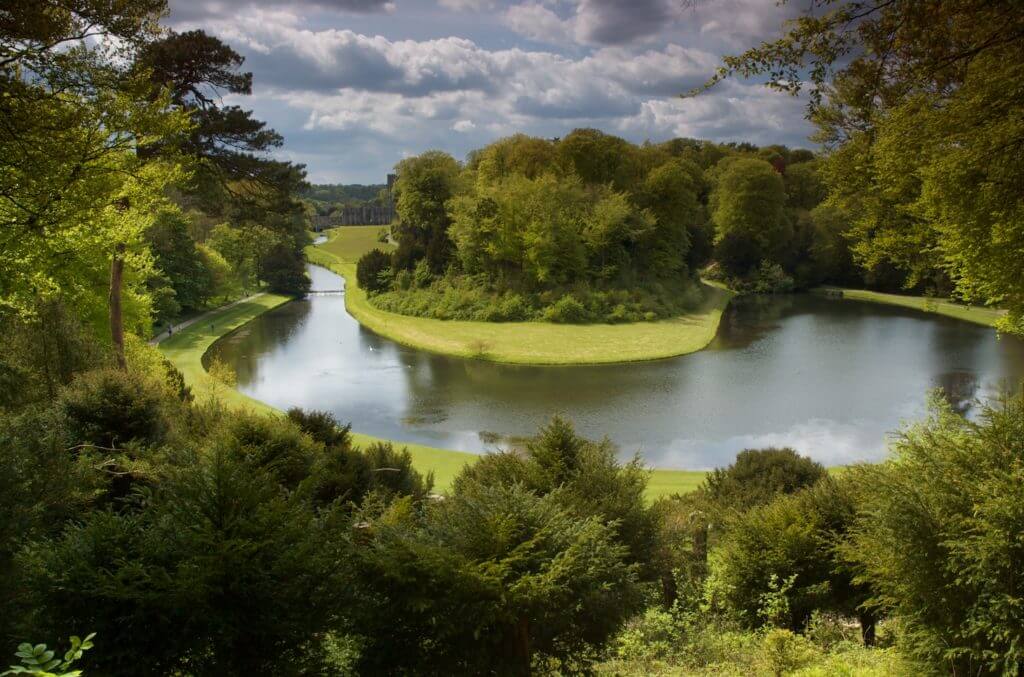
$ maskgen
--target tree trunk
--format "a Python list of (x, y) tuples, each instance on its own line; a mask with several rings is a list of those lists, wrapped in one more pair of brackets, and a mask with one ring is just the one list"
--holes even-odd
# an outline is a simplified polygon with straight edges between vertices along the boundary
[(865, 611), (860, 613), (858, 619), (861, 626), (862, 638), (863, 642), (866, 647), (870, 647), (874, 646), (876, 638), (876, 619), (874, 614), (870, 612)]
[(505, 636), (505, 644), (504, 651), (510, 674), (521, 675), (527, 677), (531, 674), (531, 653), (529, 639), (529, 622), (527, 618), (521, 618), (515, 625), (509, 628)]
[(122, 291), (125, 245), (119, 243), (115, 248), (115, 252), (112, 259), (108, 305), (111, 336), (118, 368), (126, 369), (123, 327), (122, 298)]

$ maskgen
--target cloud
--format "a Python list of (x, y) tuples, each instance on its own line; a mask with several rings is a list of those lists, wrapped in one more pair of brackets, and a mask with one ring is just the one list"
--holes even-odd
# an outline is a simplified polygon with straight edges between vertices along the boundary
[[(458, 157), (497, 138), (518, 132), (547, 137), (563, 136), (576, 127), (596, 127), (637, 142), (685, 136), (722, 141), (803, 144), (809, 131), (800, 100), (777, 94), (754, 84), (729, 81), (694, 99), (679, 99), (677, 95), (699, 85), (713, 73), (734, 34), (712, 25), (723, 18), (719, 3), (741, 14), (735, 24), (743, 31), (756, 31), (771, 16), (753, 0), (722, 0), (718, 3), (698, 3), (699, 12), (645, 0), (627, 5), (606, 0), (519, 0), (502, 11), (469, 13), (490, 3), (473, 0), (421, 0), (401, 0), (395, 14), (347, 14), (342, 22), (325, 13), (306, 14), (303, 10), (328, 5), (327, 0), (302, 0), (294, 5), (224, 0), (218, 3), (191, 3), (213, 13), (199, 21), (178, 21), (176, 29), (200, 27), (221, 37), (247, 57), (245, 68), (254, 72), (254, 95), (239, 102), (286, 136), (282, 156), (309, 165), (312, 180), (377, 181), (401, 156), (439, 147)], [(347, 8), (372, 6), (373, 2), (344, 4)], [(228, 8), (244, 6), (246, 11), (231, 14)], [(531, 46), (536, 41), (551, 46), (541, 49)]]
[(572, 21), (562, 19), (553, 11), (539, 3), (527, 3), (509, 7), (502, 15), (502, 20), (505, 25), (515, 32), (534, 41), (552, 43), (557, 43), (570, 39), (573, 34)]
[(440, 5), (445, 8), (455, 11), (481, 11), (493, 8), (495, 4), (494, 0), (438, 0)]
[(175, 22), (184, 21), (200, 21), (210, 18), (230, 18), (239, 16), (252, 11), (288, 8), (302, 12), (313, 10), (322, 10), (364, 14), (368, 13), (391, 12), (396, 9), (393, 0), (170, 0), (171, 21)]
[(671, 25), (678, 10), (670, 0), (580, 0), (576, 11), (575, 34), (579, 42), (612, 45), (626, 44), (641, 38), (652, 37)]

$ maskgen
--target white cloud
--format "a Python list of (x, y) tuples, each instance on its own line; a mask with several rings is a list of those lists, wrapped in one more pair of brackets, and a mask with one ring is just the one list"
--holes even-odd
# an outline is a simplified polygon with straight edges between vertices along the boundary
[(492, 9), (495, 4), (494, 0), (439, 0), (439, 4), (443, 7), (455, 11), (482, 11), (486, 9)]
[[(596, 127), (638, 141), (667, 139), (675, 136), (790, 144), (803, 142), (808, 131), (801, 102), (754, 85), (729, 81), (696, 98), (682, 100), (675, 96), (702, 84), (714, 71), (725, 47), (713, 52), (707, 40), (668, 39), (660, 35), (654, 43), (637, 26), (661, 31), (651, 19), (665, 8), (648, 2), (648, 19), (636, 19), (622, 31), (636, 36), (633, 44), (542, 50), (502, 40), (479, 41), (450, 35), (428, 39), (393, 39), (372, 31), (337, 27), (332, 23), (314, 24), (298, 11), (268, 6), (222, 19), (210, 18), (201, 25), (246, 54), (246, 68), (254, 71), (255, 95), (241, 102), (285, 135), (289, 157), (310, 163), (313, 181), (326, 172), (337, 178), (337, 163), (353, 165), (353, 180), (367, 180), (385, 172), (403, 151), (420, 152), (434, 147), (448, 150), (457, 157), (498, 137), (520, 131), (541, 136), (563, 136), (576, 126)], [(616, 10), (609, 1), (574, 0), (543, 3), (529, 0), (490, 16), (448, 18), (475, 24), (489, 18), (507, 37), (509, 28), (540, 41), (564, 47), (574, 39), (616, 41), (615, 36), (599, 35)], [(716, 5), (700, 5), (700, 21), (692, 21), (693, 36), (721, 17)], [(736, 10), (754, 6), (753, 0), (721, 0)], [(764, 12), (742, 23), (743, 30), (755, 30)], [(588, 28), (579, 27), (590, 12)]]
[(573, 34), (572, 21), (562, 19), (554, 12), (541, 4), (534, 2), (510, 6), (502, 15), (502, 22), (513, 31), (535, 41), (551, 43), (559, 43), (570, 39)]

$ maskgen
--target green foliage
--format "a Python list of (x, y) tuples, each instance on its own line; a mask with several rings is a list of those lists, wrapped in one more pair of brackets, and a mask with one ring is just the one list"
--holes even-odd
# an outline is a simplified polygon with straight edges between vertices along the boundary
[(613, 649), (615, 656), (624, 661), (659, 660), (670, 657), (674, 654), (682, 640), (683, 626), (673, 613), (655, 607), (647, 609), (643, 615), (632, 620), (614, 640)]
[[(748, 625), (755, 627), (765, 623), (794, 630), (804, 629), (815, 611), (856, 615), (858, 606), (867, 599), (866, 589), (853, 584), (850, 571), (836, 554), (836, 548), (852, 525), (855, 507), (849, 490), (829, 478), (794, 495), (782, 495), (770, 503), (753, 508), (733, 521), (712, 557), (712, 570), (709, 584), (718, 602)], [(873, 618), (864, 615), (861, 620), (867, 634), (873, 631)]]
[(315, 443), (290, 421), (261, 415), (243, 413), (229, 417), (224, 423), (218, 440), (227, 452), (244, 459), (251, 465), (265, 470), (287, 488), (294, 489), (309, 475), (319, 451)]
[(287, 417), (303, 431), (315, 440), (327, 447), (349, 447), (351, 443), (351, 425), (341, 426), (333, 415), (328, 412), (316, 410), (307, 411), (294, 406), (287, 411)]
[(596, 517), (581, 518), (562, 506), (557, 492), (540, 497), (520, 485), (486, 484), (466, 479), (451, 496), (427, 510), (422, 526), (407, 522), (375, 524), (372, 545), (363, 552), (378, 608), (387, 609), (385, 626), (359, 623), (372, 644), (363, 655), (365, 672), (432, 671), (524, 673), (543, 660), (566, 665), (583, 658), (617, 628), (630, 605), (622, 603), (635, 594), (636, 570), (625, 561), (625, 547), (616, 542), (614, 528)]
[(31, 403), (54, 399), (61, 387), (70, 383), (76, 373), (102, 365), (107, 357), (94, 332), (64, 304), (55, 301), (37, 303), (27, 317), (19, 317), (11, 313), (0, 313), (0, 409), (9, 408), (16, 410)]
[(737, 454), (735, 461), (728, 467), (716, 469), (706, 477), (704, 489), (709, 498), (720, 507), (741, 511), (771, 502), (778, 494), (790, 494), (813, 485), (826, 476), (826, 470), (822, 465), (787, 448), (768, 448), (757, 450), (744, 450)]
[(20, 665), (12, 665), (8, 671), (0, 673), (0, 677), (8, 675), (35, 675), (39, 677), (78, 677), (82, 674), (81, 670), (69, 671), (73, 664), (82, 658), (83, 654), (94, 646), (92, 641), (96, 633), (91, 633), (83, 639), (74, 634), (69, 640), (70, 647), (62, 659), (56, 656), (56, 652), (48, 649), (45, 644), (38, 644), (34, 646), (28, 643), (20, 644), (15, 655), (21, 659)]
[(357, 284), (369, 293), (378, 292), (387, 288), (386, 275), (390, 273), (392, 262), (392, 256), (378, 249), (374, 249), (359, 258), (356, 270)]
[(791, 673), (811, 663), (818, 657), (819, 653), (812, 643), (802, 636), (785, 629), (774, 628), (765, 634), (762, 641), (762, 655), (765, 667), (770, 675), (778, 677)]
[(583, 304), (571, 295), (566, 295), (547, 308), (544, 313), (544, 319), (549, 322), (575, 324), (584, 323), (590, 319), (587, 310)]
[(96, 665), (113, 674), (163, 675), (183, 670), (196, 675), (233, 674), (295, 674), (301, 665), (316, 665), (318, 646), (308, 640), (332, 626), (350, 595), (344, 525), (318, 519), (299, 496), (282, 491), (276, 476), (235, 453), (231, 447), (216, 442), (199, 453), (185, 453), (153, 491), (142, 493), (132, 511), (89, 513), (55, 539), (33, 542), (19, 557), (35, 609), (46, 612), (37, 622), (52, 633), (83, 622), (92, 622), (109, 647)]
[(164, 396), (160, 388), (143, 376), (113, 368), (96, 370), (79, 375), (61, 394), (57, 406), (66, 418), (69, 433), (76, 442), (108, 449), (123, 447), (135, 442), (147, 445), (159, 444), (170, 426), (165, 411)]
[[(175, 302), (180, 311), (195, 311), (205, 306), (213, 289), (213, 281), (202, 257), (188, 231), (188, 221), (180, 212), (167, 210), (160, 213), (155, 221), (146, 231), (146, 238), (153, 254), (155, 266), (165, 275), (173, 292)], [(157, 320), (173, 319), (175, 314), (158, 315)]]
[(541, 495), (558, 491), (560, 501), (581, 518), (593, 515), (599, 516), (607, 523), (616, 526), (618, 538), (628, 546), (630, 561), (642, 564), (645, 578), (653, 577), (652, 561), (657, 532), (656, 516), (645, 506), (643, 494), (649, 475), (638, 457), (623, 466), (616, 461), (614, 445), (607, 441), (591, 442), (578, 436), (569, 422), (556, 417), (528, 442), (524, 459), (520, 459), (510, 452), (489, 455), (473, 466), (467, 467), (453, 485), (457, 492), (462, 480), (490, 484), (522, 483), (527, 488)]
[(431, 473), (425, 478), (412, 467), (412, 457), (407, 449), (395, 450), (392, 444), (379, 442), (369, 445), (363, 452), (368, 462), (371, 475), (370, 488), (387, 497), (408, 496), (417, 501), (424, 499), (433, 487), (433, 477)]
[(859, 263), (869, 269), (869, 278), (946, 295), (952, 292), (967, 299), (1004, 305), (1011, 311), (1002, 326), (1007, 331), (1020, 331), (1024, 284), (1018, 264), (1024, 245), (1024, 199), (1017, 188), (1021, 180), (1018, 147), (1022, 123), (1018, 111), (1024, 98), (1022, 16), (1011, 3), (958, 0), (925, 5), (909, 0), (890, 2), (847, 0), (825, 4), (829, 11), (808, 15), (788, 25), (781, 37), (729, 58), (709, 85), (731, 75), (768, 76), (768, 85), (792, 93), (811, 87), (809, 113), (819, 129), (818, 137), (831, 151), (823, 166), (830, 204), (846, 211), (851, 219), (850, 237)]
[(451, 255), (451, 242), (448, 235), (449, 217), (446, 210), (446, 203), (454, 195), (459, 171), (458, 163), (448, 155), (439, 151), (430, 151), (419, 156), (405, 159), (396, 165), (397, 179), (394, 188), (398, 221), (392, 229), (398, 243), (398, 248), (395, 254), (395, 267), (399, 269), (412, 268), (417, 260), (424, 258), (433, 273), (439, 273), (443, 271)]
[(850, 475), (860, 494), (856, 523), (842, 552), (856, 568), (857, 579), (874, 589), (873, 606), (898, 618), (903, 628), (902, 649), (939, 671), (983, 673), (1015, 672), (1024, 664), (1022, 602), (1018, 584), (1024, 529), (1024, 507), (1019, 499), (1024, 475), (1024, 399), (1018, 395), (984, 408), (976, 422), (965, 420), (936, 396), (929, 419), (904, 430), (892, 446), (893, 459), (882, 465), (851, 468)]
[(711, 216), (716, 228), (716, 259), (731, 275), (744, 276), (764, 260), (777, 260), (790, 235), (789, 223), (784, 210), (786, 195), (782, 177), (768, 162), (751, 158), (737, 158), (725, 166), (716, 178), (710, 201)]

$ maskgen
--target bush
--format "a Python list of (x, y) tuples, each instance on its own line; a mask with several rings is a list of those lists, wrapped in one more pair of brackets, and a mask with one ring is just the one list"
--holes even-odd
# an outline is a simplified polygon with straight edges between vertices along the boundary
[(405, 447), (400, 451), (395, 450), (391, 443), (378, 442), (370, 445), (363, 452), (368, 462), (371, 474), (370, 488), (389, 497), (400, 496), (410, 496), (416, 501), (423, 500), (433, 487), (433, 477), (432, 473), (424, 477), (413, 468), (411, 455)]
[(586, 323), (589, 319), (589, 315), (585, 306), (573, 295), (567, 294), (552, 305), (545, 309), (543, 315), (544, 319), (549, 322), (574, 324), (579, 323)]
[(220, 443), (233, 454), (245, 459), (249, 464), (267, 470), (284, 486), (290, 489), (296, 489), (302, 481), (309, 477), (315, 460), (319, 454), (317, 446), (291, 421), (248, 413), (238, 413), (227, 418), (219, 435)]
[(421, 524), (415, 518), (383, 519), (372, 525), (372, 546), (360, 551), (377, 608), (389, 613), (375, 613), (358, 624), (371, 644), (363, 654), (363, 674), (529, 674), (531, 666), (543, 662), (556, 666), (584, 666), (597, 647), (616, 631), (637, 600), (636, 566), (626, 563), (625, 548), (616, 542), (616, 528), (595, 516), (582, 517), (563, 507), (556, 493), (540, 497), (519, 484), (489, 485), (466, 481), (445, 500), (429, 506)]
[(347, 447), (351, 446), (351, 424), (341, 426), (333, 415), (328, 412), (315, 410), (307, 411), (294, 406), (287, 411), (287, 417), (303, 431), (315, 440), (328, 447), (342, 446)]
[(391, 256), (379, 249), (373, 249), (362, 256), (357, 263), (356, 276), (358, 286), (368, 293), (385, 291), (389, 286), (386, 281), (391, 272)]
[(812, 643), (804, 637), (788, 630), (775, 628), (767, 632), (762, 640), (761, 655), (766, 674), (770, 674), (779, 677), (793, 672), (810, 664), (820, 657), (820, 653)]
[(318, 519), (299, 495), (283, 491), (276, 478), (218, 443), (197, 453), (184, 455), (154, 490), (139, 496), (133, 510), (91, 512), (69, 527), (57, 539), (32, 542), (19, 557), (38, 633), (47, 635), (64, 634), (88, 624), (104, 642), (103, 656), (87, 657), (83, 667), (98, 674), (135, 675), (287, 675), (299, 672), (295, 666), (316, 670), (320, 645), (309, 640), (332, 628), (352, 602), (344, 522)]
[(743, 510), (770, 502), (776, 495), (793, 493), (803, 488), (811, 486), (828, 474), (825, 468), (820, 464), (788, 448), (746, 449), (737, 454), (735, 461), (728, 468), (714, 470), (706, 478), (704, 488), (709, 498), (721, 509)]
[(430, 285), (434, 278), (426, 259), (422, 259), (416, 263), (413, 272), (413, 285), (417, 288), (425, 288)]
[(84, 373), (77, 377), (60, 395), (58, 407), (67, 419), (70, 433), (74, 441), (110, 449), (133, 443), (152, 445), (160, 442), (170, 426), (164, 413), (164, 395), (160, 386), (152, 383), (137, 374), (113, 368), (107, 368)]
[(1007, 397), (982, 409), (976, 423), (963, 418), (936, 394), (928, 420), (905, 429), (892, 446), (892, 459), (885, 464), (852, 468), (847, 471), (862, 497), (848, 544), (842, 550), (856, 569), (858, 577), (876, 590), (875, 603), (901, 621), (901, 649), (940, 672), (963, 674), (1018, 673), (1024, 664), (1024, 590), (1020, 585), (1024, 548), (1024, 501), (1020, 500), (1024, 479), (1024, 396)]
[[(781, 495), (769, 504), (753, 508), (735, 520), (712, 555), (709, 587), (715, 600), (750, 628), (770, 624), (796, 631), (804, 629), (814, 612), (833, 612), (848, 616), (858, 614), (858, 608), (869, 597), (866, 589), (853, 583), (850, 570), (836, 553), (836, 547), (853, 523), (854, 501), (848, 489), (829, 479), (794, 495)], [(862, 629), (869, 640), (873, 631), (873, 616), (861, 614)]]
[(613, 650), (620, 659), (630, 661), (646, 661), (662, 659), (672, 656), (680, 647), (683, 630), (680, 623), (672, 613), (656, 607), (648, 608), (645, 613), (628, 624), (615, 640)]

